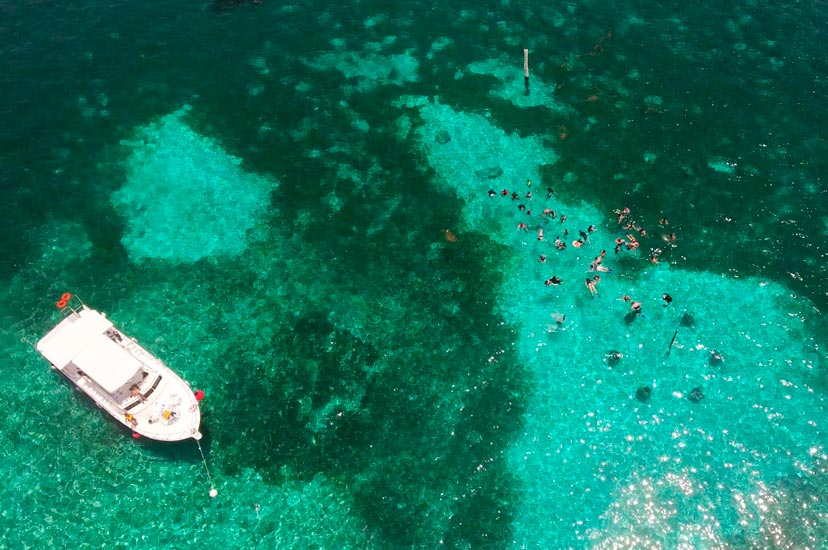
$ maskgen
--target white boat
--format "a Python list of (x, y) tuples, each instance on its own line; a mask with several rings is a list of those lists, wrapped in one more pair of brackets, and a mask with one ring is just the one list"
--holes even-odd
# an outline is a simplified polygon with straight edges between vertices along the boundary
[[(135, 434), (159, 441), (178, 441), (192, 438), (197, 441), (201, 438), (199, 401), (189, 385), (157, 358), (115, 327), (104, 314), (88, 307), (67, 293), (57, 304), (64, 318), (34, 346), (51, 364), (98, 405)], [(79, 302), (78, 308), (73, 307), (69, 302)]]

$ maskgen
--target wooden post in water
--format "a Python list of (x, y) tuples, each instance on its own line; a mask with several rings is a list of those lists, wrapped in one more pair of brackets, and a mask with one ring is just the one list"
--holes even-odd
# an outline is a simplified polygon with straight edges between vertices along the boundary
[(523, 49), (524, 59), (523, 64), (524, 72), (525, 90), (527, 96), (529, 93), (529, 76), (528, 53), (528, 49)]

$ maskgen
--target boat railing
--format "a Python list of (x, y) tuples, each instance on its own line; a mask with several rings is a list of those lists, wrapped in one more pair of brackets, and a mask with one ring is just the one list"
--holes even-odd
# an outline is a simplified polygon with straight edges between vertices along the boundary
[(122, 347), (130, 352), (133, 356), (144, 364), (152, 366), (156, 366), (163, 365), (157, 358), (147, 351), (135, 340), (121, 333), (122, 339), (119, 343)]
[(80, 311), (86, 308), (88, 309), (86, 305), (78, 296), (70, 294), (68, 300), (64, 301), (64, 307), (60, 307), (60, 301), (57, 305), (61, 315), (65, 318), (69, 317), (73, 315), (80, 316)]
[(111, 402), (111, 398), (107, 397), (104, 393), (97, 388), (95, 383), (87, 378), (86, 376), (82, 376), (77, 379), (77, 385), (92, 397), (97, 404), (103, 407), (109, 402)]

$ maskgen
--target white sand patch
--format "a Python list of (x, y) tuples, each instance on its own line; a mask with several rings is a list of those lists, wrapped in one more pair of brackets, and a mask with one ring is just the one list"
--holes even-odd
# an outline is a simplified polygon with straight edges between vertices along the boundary
[(268, 208), (270, 190), (276, 186), (276, 181), (244, 171), (241, 159), (226, 153), (216, 141), (196, 133), (182, 120), (187, 109), (182, 109), (137, 130), (133, 139), (121, 143), (130, 152), (125, 162), (126, 182), (111, 198), (118, 212), (126, 219), (127, 226), (122, 241), (132, 259), (155, 258), (191, 262), (210, 256), (237, 256), (246, 249), (246, 232), (254, 226), (259, 215)]
[(371, 46), (365, 45), (365, 51), (360, 52), (350, 51), (340, 51), (323, 54), (312, 60), (304, 61), (307, 65), (318, 70), (335, 70), (341, 73), (347, 80), (357, 81), (354, 87), (357, 92), (367, 92), (381, 85), (391, 85), (402, 86), (407, 83), (418, 81), (419, 60), (414, 56), (414, 50), (410, 49), (402, 53), (392, 54), (383, 54), (376, 51), (390, 44), (386, 43), (380, 44), (375, 43)]

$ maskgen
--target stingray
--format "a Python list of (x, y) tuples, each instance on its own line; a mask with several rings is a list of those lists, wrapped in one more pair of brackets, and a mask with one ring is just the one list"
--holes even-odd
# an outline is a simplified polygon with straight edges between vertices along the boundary
[(499, 166), (489, 166), (491, 167), (482, 168), (475, 171), (474, 174), (478, 177), (482, 179), (496, 179), (500, 177), (503, 173), (503, 169)]
[(652, 391), (649, 386), (642, 386), (637, 389), (635, 395), (636, 399), (645, 404), (649, 399), (651, 395)]
[(722, 354), (715, 350), (712, 350), (710, 355), (708, 359), (709, 366), (717, 366), (723, 362), (723, 358)]
[(621, 352), (615, 350), (611, 350), (606, 354), (607, 362), (608, 366), (612, 368), (613, 367), (617, 366), (620, 362), (623, 356)]
[(701, 387), (696, 387), (689, 393), (688, 398), (692, 403), (697, 403), (701, 401), (705, 396), (703, 392)]
[(680, 326), (688, 328), (695, 328), (695, 320), (693, 316), (685, 312), (680, 319)]

